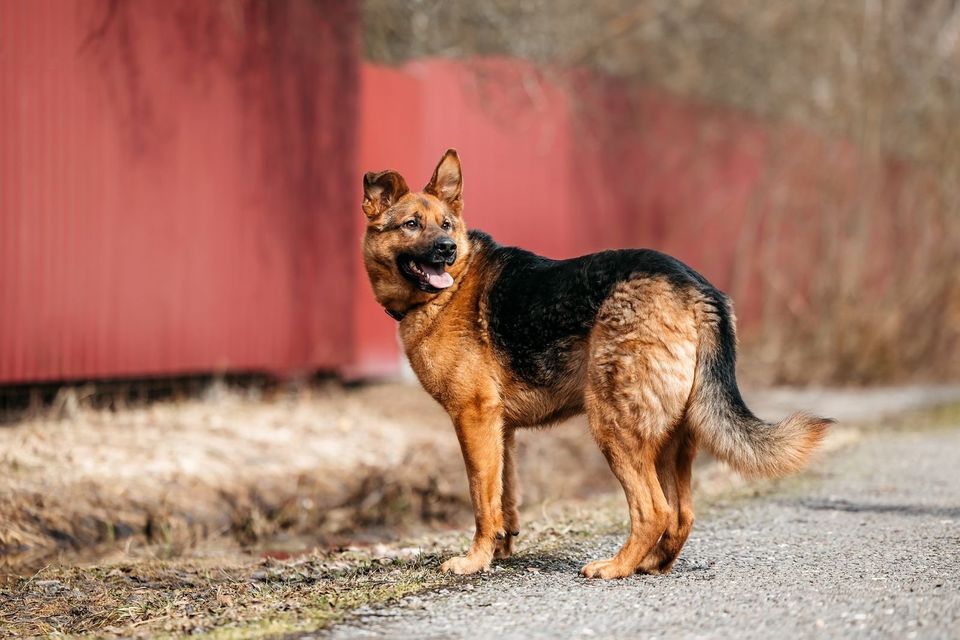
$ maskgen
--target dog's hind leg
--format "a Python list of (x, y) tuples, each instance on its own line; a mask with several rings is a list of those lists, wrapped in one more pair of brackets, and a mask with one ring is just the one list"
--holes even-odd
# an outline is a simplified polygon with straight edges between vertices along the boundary
[(630, 518), (630, 533), (622, 548), (611, 558), (593, 562), (583, 567), (580, 573), (589, 578), (599, 577), (607, 579), (625, 577), (633, 574), (639, 567), (642, 561), (652, 550), (668, 525), (670, 507), (658, 481), (656, 465), (657, 453), (655, 443), (644, 439), (631, 424), (625, 424), (602, 409), (588, 410), (591, 428), (614, 474), (622, 485), (628, 505)]
[(502, 539), (497, 541), (495, 553), (496, 558), (507, 558), (511, 555), (514, 537), (519, 534), (519, 501), (518, 482), (515, 465), (516, 450), (515, 437), (515, 429), (509, 428), (504, 431), (503, 463), (502, 478), (502, 506), (504, 526), (507, 535)]
[[(585, 403), (591, 430), (625, 492), (630, 511), (631, 529), (627, 542), (613, 558), (589, 564), (581, 572), (588, 577), (624, 577), (636, 571), (670, 525), (675, 512), (663, 492), (677, 493), (676, 501), (679, 506), (679, 484), (674, 483), (662, 488), (658, 474), (658, 457), (662, 448), (669, 448), (672, 436), (682, 427), (686, 403), (691, 393), (696, 366), (697, 333), (695, 319), (684, 293), (665, 280), (639, 278), (619, 285), (602, 305), (590, 337)], [(671, 465), (661, 465), (662, 469), (672, 476)]]
[(670, 507), (670, 513), (667, 527), (660, 540), (654, 548), (644, 559), (640, 566), (641, 571), (649, 573), (668, 573), (679, 555), (693, 526), (694, 515), (691, 485), (692, 466), (696, 453), (696, 442), (693, 434), (687, 425), (683, 423), (677, 430), (660, 453), (657, 462), (658, 477)]

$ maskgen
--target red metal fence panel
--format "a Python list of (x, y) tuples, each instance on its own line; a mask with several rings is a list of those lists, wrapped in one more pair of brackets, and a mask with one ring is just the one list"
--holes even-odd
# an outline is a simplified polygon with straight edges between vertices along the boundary
[(353, 0), (225, 1), (0, 0), (0, 383), (235, 370), (291, 371), (335, 368), (350, 359), (352, 332), (350, 317), (355, 275), (347, 211), (353, 204), (358, 62), (358, 14)]

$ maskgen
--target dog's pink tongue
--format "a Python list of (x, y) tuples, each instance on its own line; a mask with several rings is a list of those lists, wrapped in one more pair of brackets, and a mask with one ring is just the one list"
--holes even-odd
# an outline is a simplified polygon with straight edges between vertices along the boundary
[(453, 279), (451, 275), (441, 269), (428, 264), (423, 264), (421, 267), (426, 275), (427, 275), (428, 283), (432, 286), (439, 289), (445, 289), (453, 284)]

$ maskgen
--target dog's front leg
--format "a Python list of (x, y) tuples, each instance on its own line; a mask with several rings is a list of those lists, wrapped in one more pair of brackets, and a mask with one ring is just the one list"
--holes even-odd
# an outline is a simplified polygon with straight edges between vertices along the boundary
[(468, 477), (476, 524), (476, 530), (473, 542), (466, 556), (453, 557), (442, 564), (441, 571), (459, 574), (472, 574), (489, 568), (497, 542), (506, 536), (502, 506), (502, 479), (504, 443), (503, 432), (502, 410), (498, 403), (485, 401), (478, 398), (455, 416), (454, 421)]
[(504, 524), (507, 535), (504, 539), (496, 541), (495, 558), (502, 559), (510, 557), (513, 547), (514, 537), (519, 535), (519, 514), (518, 510), (519, 500), (518, 481), (516, 471), (516, 452), (515, 429), (504, 429), (503, 467), (502, 472), (502, 505)]

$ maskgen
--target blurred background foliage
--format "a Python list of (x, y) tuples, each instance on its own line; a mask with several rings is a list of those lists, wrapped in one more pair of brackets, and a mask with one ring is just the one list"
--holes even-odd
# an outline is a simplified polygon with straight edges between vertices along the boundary
[(414, 58), (432, 56), (467, 58), (477, 55), (508, 55), (548, 64), (585, 65), (619, 77), (772, 118), (786, 119), (924, 160), (937, 160), (960, 149), (960, 5), (955, 0), (899, 0), (766, 2), (762, 0), (710, 2), (703, 0), (599, 0), (587, 3), (571, 0), (364, 0), (364, 50), (370, 60), (395, 64)]
[[(960, 3), (955, 0), (805, 0), (792, 2), (671, 0), (412, 0), (365, 0), (363, 6), (364, 54), (371, 61), (395, 65), (421, 57), (509, 56), (530, 59), (548, 71), (585, 67), (638, 87), (653, 87), (709, 105), (739, 111), (769, 123), (778, 143), (777, 166), (768, 168), (768, 197), (752, 224), (764, 227), (762, 235), (745, 228), (738, 249), (771, 253), (763, 281), (763, 310), (759, 329), (745, 336), (745, 355), (752, 364), (747, 374), (768, 383), (858, 383), (955, 378), (960, 374)], [(856, 198), (831, 193), (828, 185), (812, 184), (812, 193), (778, 193), (777, 174), (791, 171), (790, 162), (810, 162), (810, 154), (793, 154), (790, 127), (798, 127), (851, 144), (857, 149)], [(791, 220), (792, 203), (802, 198), (817, 200), (808, 220)], [(914, 168), (898, 187), (890, 189), (890, 162)], [(804, 254), (784, 260), (792, 241), (819, 246), (816, 256)], [(799, 305), (790, 276), (806, 273), (810, 285)]]

